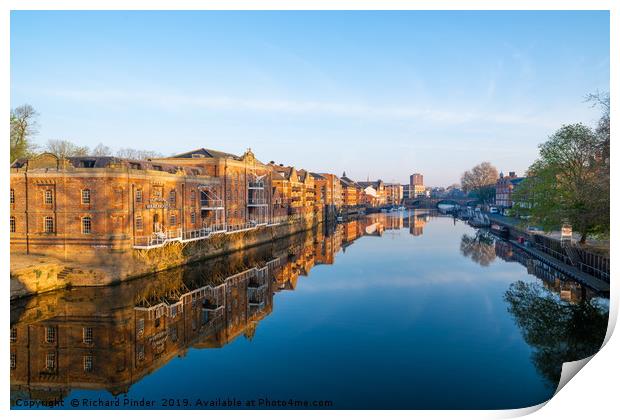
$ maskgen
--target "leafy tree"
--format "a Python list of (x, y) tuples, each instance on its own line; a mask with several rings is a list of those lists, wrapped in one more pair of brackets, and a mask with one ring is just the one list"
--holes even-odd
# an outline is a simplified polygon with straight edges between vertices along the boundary
[(37, 134), (37, 129), (38, 125), (37, 118), (39, 114), (31, 105), (26, 104), (11, 110), (10, 115), (10, 161), (12, 162), (20, 158), (26, 158), (32, 155), (36, 150), (36, 146), (32, 142), (32, 137)]
[(83, 146), (79, 146), (67, 140), (49, 140), (46, 147), (46, 152), (52, 153), (59, 157), (80, 156), (86, 156), (90, 153), (88, 147)]
[(545, 289), (538, 283), (528, 283), (520, 281), (511, 284), (504, 297), (508, 305), (508, 310), (514, 317), (517, 324), (521, 330), (525, 341), (533, 348), (532, 359), (535, 366), (552, 387), (557, 387), (560, 377), (563, 362), (579, 360), (595, 354), (601, 347), (606, 333), (609, 315), (608, 310), (593, 301), (582, 300), (579, 304), (570, 303), (559, 300), (557, 296)]
[(151, 158), (155, 158), (164, 157), (161, 154), (153, 151), (145, 150), (138, 150), (130, 148), (124, 148), (117, 151), (116, 156), (120, 158), (140, 160), (146, 160)]
[(592, 129), (581, 124), (573, 124), (564, 126), (550, 137), (548, 141), (539, 146), (540, 158), (528, 169), (528, 176), (515, 192), (515, 202), (528, 203), (519, 210), (529, 215), (547, 231), (556, 229), (564, 223), (570, 223), (574, 229), (581, 234), (580, 242), (584, 244), (588, 235), (605, 233), (609, 233), (609, 159), (603, 156), (603, 141)]
[(495, 193), (495, 185), (498, 179), (498, 172), (496, 168), (488, 162), (482, 162), (463, 174), (461, 180), (461, 184), (464, 192), (471, 193), (480, 200), (484, 204), (490, 203), (494, 199)]

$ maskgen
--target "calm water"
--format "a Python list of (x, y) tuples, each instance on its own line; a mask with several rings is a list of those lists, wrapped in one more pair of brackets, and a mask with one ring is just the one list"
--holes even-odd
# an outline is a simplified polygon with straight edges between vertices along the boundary
[[(452, 218), (407, 213), (370, 215), (361, 220), (311, 232), (223, 258), (114, 287), (63, 291), (13, 303), (11, 311), (15, 365), (11, 372), (11, 396), (13, 408), (20, 408), (24, 401), (60, 401), (69, 409), (73, 400), (89, 400), (118, 403), (125, 409), (128, 401), (152, 400), (158, 409), (166, 403), (194, 409), (199, 399), (208, 408), (212, 400), (296, 401), (330, 401), (330, 408), (477, 408), (517, 408), (541, 403), (554, 395), (563, 362), (589, 356), (599, 349), (606, 330), (608, 301), (507, 245)], [(53, 343), (45, 343), (49, 328), (55, 329)]]

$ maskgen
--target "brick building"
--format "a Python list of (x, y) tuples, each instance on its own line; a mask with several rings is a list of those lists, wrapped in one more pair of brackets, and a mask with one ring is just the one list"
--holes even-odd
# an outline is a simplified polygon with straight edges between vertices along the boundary
[(11, 251), (50, 254), (62, 257), (95, 254), (103, 250), (120, 251), (141, 245), (141, 238), (176, 238), (187, 232), (224, 222), (223, 209), (216, 207), (209, 211), (201, 212), (201, 192), (208, 190), (218, 191), (222, 188), (220, 179), (207, 173), (201, 168), (146, 161), (141, 161), (104, 157), (86, 157), (60, 158), (52, 154), (45, 153), (33, 158), (14, 162), (10, 174), (10, 227)]
[(509, 176), (504, 176), (504, 174), (500, 172), (500, 176), (496, 184), (495, 190), (496, 190), (495, 200), (496, 206), (502, 210), (512, 208), (514, 204), (513, 197), (513, 191), (525, 178), (521, 177), (517, 177), (515, 172), (509, 172)]

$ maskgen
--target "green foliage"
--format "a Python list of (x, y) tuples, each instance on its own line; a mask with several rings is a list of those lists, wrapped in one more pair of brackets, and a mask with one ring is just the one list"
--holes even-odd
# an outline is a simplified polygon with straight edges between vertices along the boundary
[(564, 126), (552, 135), (547, 142), (540, 145), (540, 158), (529, 168), (528, 176), (515, 191), (514, 197), (519, 213), (531, 215), (533, 220), (547, 231), (559, 228), (565, 222), (570, 223), (574, 230), (582, 234), (582, 242), (589, 235), (609, 232), (609, 167), (602, 156), (603, 146), (600, 138), (588, 127), (581, 124), (573, 124)]

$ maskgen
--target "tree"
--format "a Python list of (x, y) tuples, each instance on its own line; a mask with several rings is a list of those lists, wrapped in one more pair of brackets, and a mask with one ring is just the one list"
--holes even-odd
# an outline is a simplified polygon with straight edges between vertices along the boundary
[(36, 150), (36, 146), (32, 142), (32, 137), (37, 134), (37, 129), (38, 125), (37, 118), (39, 114), (31, 105), (26, 104), (11, 110), (10, 115), (10, 159), (11, 163), (17, 159), (22, 158), (26, 158), (32, 155)]
[(86, 156), (90, 153), (88, 147), (83, 146), (79, 146), (67, 140), (49, 140), (46, 147), (46, 152), (52, 153), (59, 157), (80, 156)]
[(540, 156), (529, 168), (527, 177), (515, 191), (515, 202), (528, 203), (521, 211), (529, 215), (547, 231), (559, 228), (564, 223), (570, 223), (574, 230), (581, 234), (580, 242), (584, 244), (588, 235), (609, 233), (609, 159), (604, 157), (604, 141), (590, 128), (581, 124), (565, 125), (551, 136), (548, 141), (539, 146)]
[(482, 233), (479, 229), (474, 237), (464, 233), (461, 239), (460, 250), (462, 255), (470, 258), (475, 262), (484, 267), (488, 266), (495, 260), (496, 256), (495, 246), (493, 238), (490, 235)]
[(161, 154), (153, 151), (145, 150), (138, 150), (130, 148), (124, 148), (118, 150), (116, 154), (117, 157), (126, 159), (145, 160), (152, 158), (156, 158), (163, 157)]
[(91, 155), (94, 156), (112, 156), (113, 154), (112, 150), (110, 147), (106, 146), (101, 143), (100, 143), (92, 150)]
[(467, 193), (473, 193), (484, 204), (491, 202), (495, 194), (495, 187), (498, 177), (498, 170), (488, 162), (482, 162), (463, 174), (461, 180), (462, 189)]

